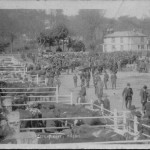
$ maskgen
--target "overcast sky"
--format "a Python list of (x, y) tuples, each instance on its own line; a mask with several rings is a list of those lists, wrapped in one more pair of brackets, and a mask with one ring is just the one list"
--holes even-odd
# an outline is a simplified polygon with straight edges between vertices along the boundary
[[(102, 1), (98, 2), (94, 1), (93, 3), (89, 3), (84, 6), (85, 8), (92, 9), (104, 9), (107, 17), (118, 17), (124, 15), (135, 16), (139, 18), (143, 18), (147, 16), (150, 17), (150, 0), (148, 2), (148, 0), (134, 1), (124, 0), (124, 2), (121, 1), (123, 0), (119, 0), (115, 1), (111, 1), (107, 2)], [(74, 7), (74, 9), (64, 9), (64, 13), (68, 15), (73, 15), (77, 14), (80, 7)]]
[[(150, 0), (124, 0), (124, 2), (121, 1), (123, 0), (92, 0), (88, 1), (78, 0), (61, 0), (41, 1), (27, 0), (22, 1), (8, 0), (10, 1), (6, 0), (5, 1), (1, 0), (0, 3), (0, 9), (44, 9), (48, 10), (49, 9), (63, 9), (65, 14), (71, 16), (69, 15), (74, 15), (78, 14), (79, 9), (104, 9), (107, 17), (117, 17), (125, 15), (131, 16), (135, 16), (139, 18), (143, 18), (147, 16), (150, 17)], [(119, 8), (120, 6), (120, 10)]]

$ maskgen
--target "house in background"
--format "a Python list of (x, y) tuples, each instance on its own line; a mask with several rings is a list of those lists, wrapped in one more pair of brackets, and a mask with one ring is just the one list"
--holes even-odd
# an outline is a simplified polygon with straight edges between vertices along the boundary
[(107, 52), (124, 51), (135, 51), (148, 50), (148, 36), (147, 36), (142, 33), (135, 31), (117, 31), (119, 32), (114, 32), (110, 34), (105, 35), (104, 38), (103, 48), (103, 52)]

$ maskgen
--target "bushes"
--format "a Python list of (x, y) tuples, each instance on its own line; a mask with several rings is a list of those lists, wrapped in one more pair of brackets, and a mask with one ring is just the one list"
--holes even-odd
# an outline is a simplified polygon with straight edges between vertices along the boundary
[(56, 50), (56, 52), (62, 52), (62, 50), (59, 46)]
[(76, 52), (78, 52), (83, 51), (84, 53), (85, 49), (85, 46), (83, 42), (81, 41), (74, 41), (72, 45), (73, 50)]

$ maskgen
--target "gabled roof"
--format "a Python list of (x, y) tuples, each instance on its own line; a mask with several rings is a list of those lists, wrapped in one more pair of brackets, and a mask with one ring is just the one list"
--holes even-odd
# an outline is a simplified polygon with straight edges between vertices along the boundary
[(111, 34), (107, 34), (105, 37), (105, 38), (114, 37), (148, 37), (142, 33), (134, 31), (118, 31), (116, 32), (115, 32)]

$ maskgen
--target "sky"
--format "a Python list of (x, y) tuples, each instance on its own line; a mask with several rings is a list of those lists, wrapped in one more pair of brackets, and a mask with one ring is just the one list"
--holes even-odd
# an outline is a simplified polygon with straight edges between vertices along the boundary
[[(105, 1), (98, 2), (94, 2), (85, 6), (86, 9), (86, 6), (89, 10), (90, 8), (99, 9), (104, 9), (105, 11), (105, 16), (110, 18), (114, 17), (119, 18), (117, 17), (125, 15), (132, 16), (136, 16), (138, 18), (150, 17), (150, 0), (149, 1), (145, 0), (138, 1), (134, 1), (124, 0), (122, 3), (122, 0), (117, 0), (119, 1), (115, 1), (103, 2)], [(69, 15), (74, 15), (78, 14), (79, 8), (77, 7), (73, 9), (64, 9), (64, 14)]]
[(138, 18), (150, 17), (150, 0), (69, 0), (71, 1), (67, 0), (48, 0), (50, 1), (42, 0), (36, 0), (38, 1), (32, 0), (4, 0), (0, 0), (0, 9), (45, 9), (48, 13), (50, 9), (63, 9), (64, 13), (65, 14), (69, 16), (73, 15), (77, 15), (79, 10), (82, 9), (101, 9), (105, 10), (105, 16), (110, 18), (114, 17), (117, 18), (121, 16), (127, 15), (130, 16), (134, 16)]

